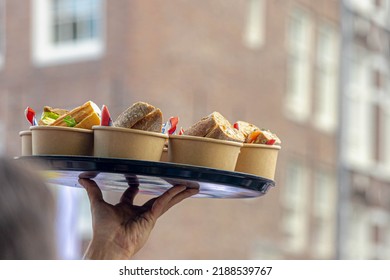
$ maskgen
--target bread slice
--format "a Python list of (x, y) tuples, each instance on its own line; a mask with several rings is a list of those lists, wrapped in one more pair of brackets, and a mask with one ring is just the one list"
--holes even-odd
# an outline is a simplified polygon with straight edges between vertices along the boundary
[[(91, 101), (87, 101), (87, 102), (80, 106), (75, 108), (66, 114), (61, 116), (50, 125), (53, 126), (77, 127), (78, 124), (82, 124), (79, 128), (92, 129), (92, 125), (100, 125), (100, 109), (95, 103)], [(89, 118), (88, 122), (83, 120)]]
[(163, 117), (162, 113), (160, 109), (157, 108), (154, 110), (139, 121), (130, 128), (135, 129), (137, 129), (147, 131), (157, 132), (161, 132), (162, 130), (162, 125)]
[(209, 132), (206, 136), (206, 137), (211, 138), (223, 140), (226, 140), (238, 142), (244, 142), (245, 138), (243, 134), (239, 131), (235, 129), (231, 126), (217, 125), (216, 127)]
[(141, 120), (149, 114), (154, 110), (156, 109), (155, 107), (147, 103), (143, 102), (139, 102), (135, 103), (130, 107), (123, 111), (114, 122), (113, 125), (117, 127), (132, 128), (135, 124)]
[(217, 122), (218, 117), (216, 116), (220, 113), (216, 112), (214, 112), (209, 115), (205, 117), (204, 117), (199, 121), (184, 131), (183, 135), (197, 136), (204, 137), (213, 129), (217, 126), (218, 120)]
[(245, 138), (243, 134), (237, 130), (231, 125), (229, 121), (218, 112), (214, 112), (209, 115), (203, 118), (188, 129), (184, 131), (183, 135), (188, 135), (204, 137), (239, 142), (244, 142)]

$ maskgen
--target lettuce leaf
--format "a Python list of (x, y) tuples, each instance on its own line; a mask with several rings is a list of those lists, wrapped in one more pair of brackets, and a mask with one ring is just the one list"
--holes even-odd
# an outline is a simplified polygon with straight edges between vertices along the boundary
[(64, 121), (67, 125), (68, 127), (72, 127), (76, 126), (77, 123), (75, 119), (69, 116), (67, 116), (63, 119)]

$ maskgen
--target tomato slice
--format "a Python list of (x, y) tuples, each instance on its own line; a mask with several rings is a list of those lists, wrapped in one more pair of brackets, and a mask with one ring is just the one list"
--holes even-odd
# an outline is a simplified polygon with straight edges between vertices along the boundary
[(276, 141), (276, 139), (271, 139), (267, 141), (266, 144), (269, 145), (273, 145)]

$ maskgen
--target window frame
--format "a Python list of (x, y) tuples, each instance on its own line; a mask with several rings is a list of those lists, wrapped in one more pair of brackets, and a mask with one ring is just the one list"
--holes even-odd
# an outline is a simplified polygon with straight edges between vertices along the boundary
[(105, 25), (106, 19), (105, 12), (106, 0), (101, 0), (101, 15), (99, 18), (101, 19), (100, 36), (92, 39), (76, 42), (60, 44), (56, 44), (51, 40), (52, 29), (50, 0), (33, 0), (32, 11), (32, 59), (35, 66), (47, 66), (61, 64), (71, 63), (88, 60), (95, 60), (101, 58), (105, 50)]
[(309, 190), (310, 170), (306, 164), (300, 159), (289, 159), (286, 170), (285, 189), (281, 198), (282, 199), (283, 213), (281, 224), (281, 228), (284, 235), (285, 250), (296, 254), (302, 252), (306, 249), (309, 231), (308, 227), (309, 223), (308, 206), (309, 208)]
[(244, 43), (248, 48), (253, 49), (258, 49), (262, 47), (265, 43), (266, 38), (266, 19), (267, 15), (266, 10), (266, 0), (248, 0), (247, 6), (246, 20), (244, 33), (243, 40), (244, 38)]
[[(312, 98), (311, 94), (313, 79), (312, 79), (314, 35), (314, 22), (310, 11), (300, 7), (295, 7), (289, 14), (287, 21), (286, 34), (287, 63), (286, 74), (287, 79), (286, 84), (285, 111), (285, 115), (289, 118), (298, 122), (304, 122), (309, 119), (311, 112), (311, 106)], [(303, 32), (301, 40), (296, 40), (296, 38), (292, 38), (294, 23), (302, 20), (307, 22), (301, 24), (304, 29), (296, 31), (298, 34)], [(297, 81), (299, 77), (300, 81)]]
[[(335, 132), (338, 120), (338, 107), (339, 77), (338, 60), (340, 46), (339, 45), (339, 37), (340, 35), (335, 24), (327, 21), (321, 21), (317, 29), (316, 63), (315, 80), (315, 101), (313, 111), (313, 121), (317, 129), (330, 133)], [(323, 38), (328, 37), (328, 43), (330, 47), (327, 55), (323, 50)], [(330, 83), (333, 88), (328, 88)], [(328, 85), (325, 87), (322, 85)]]
[(315, 257), (322, 259), (331, 259), (334, 255), (334, 246), (336, 238), (335, 234), (336, 230), (336, 223), (335, 225), (337, 206), (336, 202), (337, 200), (337, 187), (335, 173), (331, 171), (333, 169), (320, 166), (314, 171), (313, 206), (312, 212), (313, 214), (312, 218), (315, 225), (321, 224), (317, 229), (317, 225), (312, 232), (313, 236), (312, 252)]
[[(387, 92), (390, 88), (390, 67), (388, 66), (386, 57), (381, 54), (371, 54), (362, 48), (356, 49), (358, 56), (362, 59), (351, 61), (355, 64), (352, 68), (356, 74), (351, 77), (351, 81), (347, 88), (347, 94), (349, 110), (349, 119), (353, 119), (360, 126), (355, 126), (351, 125), (346, 128), (347, 136), (347, 158), (349, 165), (353, 168), (365, 169), (368, 172), (384, 178), (389, 178), (388, 173), (390, 170), (390, 147), (389, 143), (390, 137), (390, 97)], [(382, 80), (383, 87), (377, 87), (373, 73), (380, 72), (384, 79)], [(361, 137), (361, 131), (366, 131), (364, 132), (371, 137)], [(379, 143), (378, 147), (371, 143)], [(381, 122), (377, 124), (378, 118)], [(380, 157), (376, 156), (380, 153)]]

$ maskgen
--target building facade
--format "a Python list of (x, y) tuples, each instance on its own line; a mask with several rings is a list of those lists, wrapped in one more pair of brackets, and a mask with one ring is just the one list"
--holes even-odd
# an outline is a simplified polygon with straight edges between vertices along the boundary
[(389, 137), (390, 120), (389, 115), (390, 110), (389, 95), (389, 71), (390, 63), (389, 59), (390, 1), (344, 1), (343, 16), (345, 20), (344, 61), (343, 97), (345, 105), (343, 135), (341, 144), (345, 147), (341, 160), (342, 171), (346, 179), (343, 183), (347, 186), (348, 190), (342, 198), (347, 206), (345, 209), (348, 226), (341, 230), (341, 236), (344, 241), (345, 247), (340, 257), (349, 258), (378, 259), (389, 258), (390, 233), (389, 204), (389, 170), (390, 166), (389, 157), (390, 146)]
[[(174, 0), (169, 1), (45, 0), (0, 0), (0, 151), (13, 157), (20, 153), (19, 131), (29, 128), (23, 116), (24, 109), (29, 106), (40, 112), (44, 105), (72, 108), (90, 99), (99, 105), (107, 105), (112, 115), (116, 116), (136, 101), (146, 101), (160, 108), (166, 118), (175, 115), (180, 117), (179, 126), (185, 128), (213, 111), (219, 111), (231, 121), (245, 120), (275, 132), (282, 140), (275, 180), (277, 185), (263, 197), (241, 200), (191, 199), (176, 206), (159, 220), (146, 246), (135, 258), (144, 259), (332, 259), (337, 257), (339, 193), (338, 188), (338, 152), (344, 147), (339, 146), (340, 100), (340, 0), (297, 0), (275, 1), (266, 0), (210, 1)], [(81, 239), (88, 241), (90, 234), (87, 215), (80, 215), (79, 220)], [(370, 258), (375, 256), (351, 251), (347, 258)], [(81, 192), (81, 214), (88, 211), (85, 193)], [(380, 71), (378, 75), (378, 93), (385, 95)], [(377, 151), (373, 153), (387, 161), (388, 156)], [(106, 197), (114, 201), (119, 195), (110, 193)], [(388, 184), (378, 178), (378, 188)], [(140, 203), (150, 197), (140, 195)], [(386, 229), (389, 218), (385, 215), (384, 222)], [(378, 67), (382, 67), (383, 62), (379, 58)], [(356, 147), (358, 152), (364, 153), (361, 147)], [(388, 234), (381, 230), (378, 236)], [(351, 151), (349, 155), (361, 156)], [(380, 257), (390, 256), (385, 252)], [(378, 216), (389, 211), (385, 209)]]

